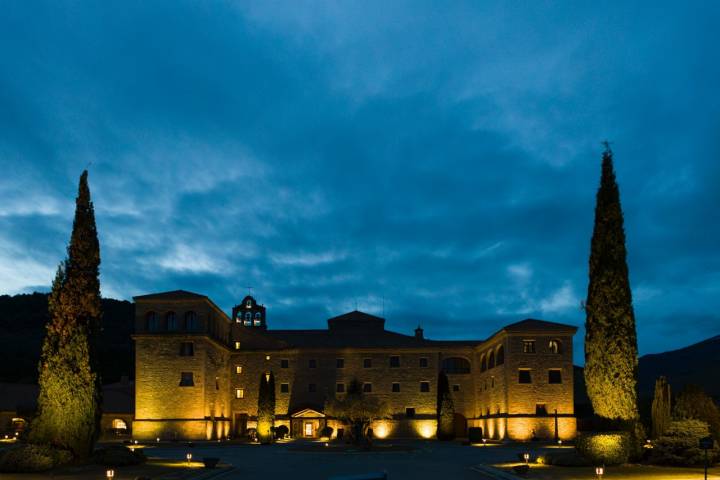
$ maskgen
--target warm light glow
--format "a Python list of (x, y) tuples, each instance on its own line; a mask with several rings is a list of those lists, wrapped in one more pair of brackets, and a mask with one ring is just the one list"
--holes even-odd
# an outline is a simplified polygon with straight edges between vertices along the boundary
[(526, 452), (526, 453), (523, 454), (523, 458), (524, 458), (526, 464), (530, 463), (529, 462), (530, 454)]
[(595, 468), (595, 472), (598, 478), (598, 479), (602, 479), (602, 477), (604, 473), (604, 467), (602, 466), (600, 466)]
[(373, 427), (373, 433), (377, 438), (382, 439), (386, 438), (387, 437), (389, 433), (389, 429), (387, 423), (383, 422), (380, 422)]
[(110, 469), (106, 471), (106, 478), (111, 479), (113, 478), (115, 474), (114, 470)]
[(236, 370), (235, 368), (236, 374), (242, 374), (242, 366), (238, 365), (236, 365)]
[(415, 423), (414, 428), (417, 434), (426, 439), (432, 438), (436, 432), (437, 424), (436, 420), (420, 420)]
[(235, 395), (237, 399), (241, 399), (244, 398), (244, 389), (240, 388), (237, 388), (235, 393), (237, 394)]
[(158, 436), (156, 439), (157, 444), (158, 443), (160, 442), (160, 438)]
[(137, 445), (138, 444), (138, 440), (134, 440), (134, 444)]
[(266, 355), (265, 359), (268, 361), (271, 359), (270, 355)]
[(235, 344), (235, 350), (239, 350), (241, 345), (242, 344), (238, 341), (236, 341)]
[(186, 456), (188, 466), (190, 466), (191, 458), (192, 460), (192, 455), (191, 453), (187, 453)]

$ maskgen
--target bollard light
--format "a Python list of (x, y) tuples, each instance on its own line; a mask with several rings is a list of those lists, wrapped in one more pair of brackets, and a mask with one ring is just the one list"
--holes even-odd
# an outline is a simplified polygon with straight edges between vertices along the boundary
[(160, 442), (160, 438), (158, 436), (156, 439), (156, 443), (159, 443)]
[(483, 446), (486, 446), (487, 439), (485, 438), (482, 439)]
[(134, 440), (134, 444), (137, 445), (138, 444), (138, 440)]
[(110, 469), (106, 471), (106, 477), (107, 479), (111, 479), (113, 478), (115, 474), (114, 470)]
[(186, 456), (187, 461), (188, 465), (189, 466), (190, 466), (191, 458), (192, 460), (192, 455), (191, 453), (187, 453)]
[(558, 440), (558, 445), (562, 445), (562, 440)]
[(602, 480), (602, 478), (604, 474), (604, 466), (599, 466), (595, 468), (595, 472), (597, 476), (598, 480)]
[(134, 452), (135, 451), (135, 447), (134, 446), (130, 446), (129, 448), (131, 452)]
[(526, 463), (526, 465), (530, 463), (529, 462), (530, 454), (526, 452), (526, 453), (523, 454), (523, 457)]

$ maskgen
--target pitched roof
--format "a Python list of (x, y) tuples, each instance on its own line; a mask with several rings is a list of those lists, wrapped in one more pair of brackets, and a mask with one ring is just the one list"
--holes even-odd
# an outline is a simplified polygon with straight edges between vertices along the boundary
[(573, 332), (577, 331), (578, 327), (571, 325), (564, 324), (535, 319), (527, 319), (505, 326), (501, 330), (509, 332), (539, 331), (556, 332)]
[(135, 300), (172, 300), (195, 299), (208, 298), (207, 296), (200, 294), (184, 290), (175, 290), (171, 291), (136, 296), (132, 298)]

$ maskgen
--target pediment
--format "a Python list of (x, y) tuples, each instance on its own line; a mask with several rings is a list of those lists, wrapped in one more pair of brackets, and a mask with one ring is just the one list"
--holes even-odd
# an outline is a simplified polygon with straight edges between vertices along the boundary
[(325, 414), (322, 413), (310, 408), (306, 408), (295, 413), (290, 416), (293, 418), (324, 418)]

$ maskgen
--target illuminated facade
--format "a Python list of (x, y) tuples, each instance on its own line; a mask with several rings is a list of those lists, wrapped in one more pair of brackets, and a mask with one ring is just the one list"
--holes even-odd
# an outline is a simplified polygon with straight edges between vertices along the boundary
[(483, 428), (483, 436), (491, 439), (574, 438), (576, 430), (573, 402), (572, 338), (577, 328), (568, 325), (529, 319), (504, 327), (485, 340), (443, 341), (425, 339), (420, 327), (411, 336), (388, 331), (382, 318), (356, 311), (329, 319), (327, 329), (307, 330), (275, 330), (267, 328), (265, 308), (249, 296), (234, 308), (230, 318), (207, 297), (182, 290), (135, 297), (136, 396), (133, 435), (140, 439), (211, 439), (245, 435), (255, 424), (260, 376), (272, 370), (276, 388), (276, 426), (285, 425), (295, 437), (317, 437), (324, 426), (333, 427), (335, 435), (343, 426), (323, 413), (325, 398), (344, 394), (352, 379), (361, 383), (364, 394), (378, 396), (390, 406), (394, 418), (376, 422), (373, 426), (375, 437), (434, 437), (436, 429), (436, 386), (440, 370), (447, 373), (456, 412), (456, 434), (464, 438), (469, 427)]

